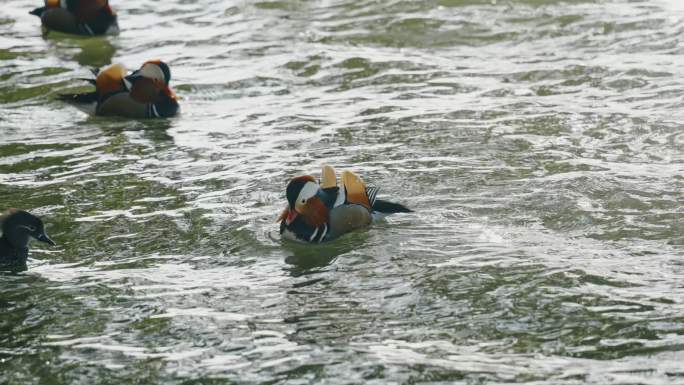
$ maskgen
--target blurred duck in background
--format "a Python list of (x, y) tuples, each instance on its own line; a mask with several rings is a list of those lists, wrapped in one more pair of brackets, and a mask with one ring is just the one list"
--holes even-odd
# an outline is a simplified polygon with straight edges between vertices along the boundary
[(94, 35), (115, 34), (119, 32), (116, 14), (110, 6), (108, 0), (45, 0), (45, 6), (33, 10), (30, 13), (41, 18), (42, 27), (45, 33), (52, 30), (67, 33), (92, 36)]

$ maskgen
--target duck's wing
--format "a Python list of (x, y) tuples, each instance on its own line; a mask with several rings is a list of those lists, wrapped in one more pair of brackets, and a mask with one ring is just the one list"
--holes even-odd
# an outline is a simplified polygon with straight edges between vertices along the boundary
[(361, 205), (371, 211), (372, 206), (367, 192), (365, 183), (355, 174), (349, 171), (343, 171), (341, 179), (346, 195), (346, 203)]
[(102, 96), (126, 90), (124, 79), (127, 73), (127, 70), (125, 66), (121, 64), (112, 64), (99, 71), (96, 75), (96, 88), (98, 93)]
[(366, 187), (365, 183), (357, 176), (351, 172), (345, 171), (342, 176), (343, 181), (343, 185), (346, 189), (346, 202), (361, 205), (372, 211), (388, 214), (392, 213), (413, 212), (410, 209), (400, 204), (378, 199), (376, 198), (381, 188), (374, 186), (370, 186)]
[(337, 187), (337, 180), (336, 173), (333, 167), (325, 164), (322, 168), (321, 172), (320, 185), (322, 189), (325, 189)]

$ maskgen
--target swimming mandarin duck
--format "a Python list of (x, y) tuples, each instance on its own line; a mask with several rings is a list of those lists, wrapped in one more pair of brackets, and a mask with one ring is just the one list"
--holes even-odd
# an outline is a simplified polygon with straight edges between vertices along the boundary
[(365, 183), (355, 174), (345, 170), (341, 176), (341, 183), (338, 187), (336, 174), (333, 168), (329, 166), (323, 166), (320, 183), (317, 183), (313, 176), (300, 176), (291, 180), (286, 189), (288, 204), (279, 218), (280, 226), (280, 233), (286, 238), (309, 243), (318, 243), (334, 239), (357, 228), (368, 226), (378, 214), (404, 213), (413, 211), (402, 205), (375, 198), (380, 188), (374, 187), (366, 187)]
[(41, 18), (42, 25), (45, 32), (52, 30), (68, 33), (82, 35), (94, 35), (113, 34), (118, 33), (119, 29), (116, 14), (110, 6), (108, 0), (45, 0), (45, 6), (34, 9), (30, 13)]
[(41, 219), (25, 211), (14, 209), (9, 209), (0, 217), (0, 221), (2, 232), (0, 239), (0, 266), (25, 266), (28, 255), (28, 243), (31, 238), (54, 246), (55, 244), (48, 236), (45, 231), (43, 223)]
[(95, 85), (95, 91), (84, 93), (59, 95), (59, 99), (67, 102), (92, 115), (115, 116), (134, 118), (161, 118), (174, 116), (180, 108), (176, 96), (169, 86), (171, 76), (169, 66), (160, 60), (146, 61), (140, 68), (128, 75), (125, 67), (121, 64), (113, 64), (99, 71), (94, 71), (96, 79), (83, 79)]

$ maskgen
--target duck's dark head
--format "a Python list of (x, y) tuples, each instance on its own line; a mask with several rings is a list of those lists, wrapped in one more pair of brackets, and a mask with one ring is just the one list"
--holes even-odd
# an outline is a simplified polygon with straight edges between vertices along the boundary
[(43, 223), (41, 219), (25, 211), (16, 209), (10, 209), (4, 215), (0, 216), (0, 222), (2, 225), (2, 237), (6, 239), (14, 248), (26, 248), (31, 237), (37, 240), (54, 246), (55, 244), (48, 236), (45, 231)]
[(293, 179), (288, 183), (286, 190), (286, 195), (288, 203), (288, 207), (283, 213), (278, 221), (284, 221), (286, 225), (290, 225), (300, 214), (304, 217), (307, 224), (317, 226), (322, 225), (327, 220), (328, 210), (317, 195), (320, 187), (313, 176), (301, 176)]

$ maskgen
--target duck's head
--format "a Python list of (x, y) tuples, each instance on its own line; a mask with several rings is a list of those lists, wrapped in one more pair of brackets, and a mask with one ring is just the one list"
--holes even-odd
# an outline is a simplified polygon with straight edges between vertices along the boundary
[(132, 85), (141, 81), (144, 83), (151, 84), (154, 90), (160, 91), (172, 99), (176, 100), (176, 94), (169, 88), (169, 83), (171, 79), (171, 74), (169, 66), (161, 60), (152, 60), (144, 63), (140, 68), (124, 78)]
[(329, 211), (318, 195), (320, 187), (313, 176), (300, 176), (293, 179), (288, 183), (286, 190), (286, 194), (288, 205), (278, 221), (285, 221), (285, 225), (290, 225), (298, 216), (302, 216), (308, 225), (319, 226), (325, 223), (328, 217)]
[(2, 224), (2, 230), (3, 236), (14, 248), (26, 248), (31, 237), (37, 240), (54, 246), (55, 244), (48, 236), (45, 231), (43, 223), (41, 219), (25, 211), (16, 209), (10, 209), (4, 215), (0, 216), (0, 221)]
[(152, 60), (146, 62), (137, 70), (125, 78), (132, 82), (142, 78), (150, 80), (161, 89), (168, 86), (171, 78), (170, 68), (167, 64), (159, 60)]

